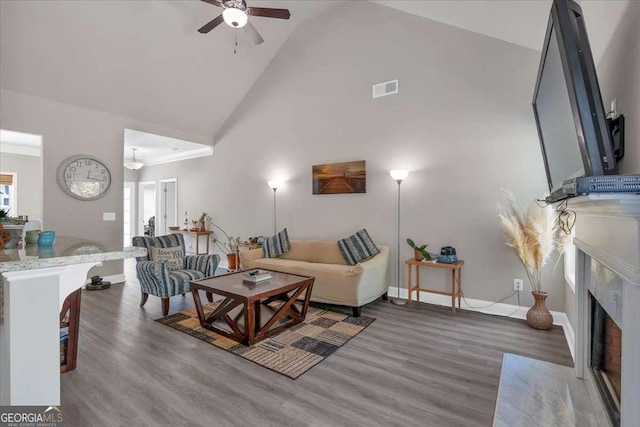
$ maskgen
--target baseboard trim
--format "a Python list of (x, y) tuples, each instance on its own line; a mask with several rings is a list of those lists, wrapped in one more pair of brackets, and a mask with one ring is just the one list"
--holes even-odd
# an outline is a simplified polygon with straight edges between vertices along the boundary
[[(461, 308), (467, 310), (474, 311), (486, 314), (513, 318), (522, 319), (526, 319), (526, 314), (530, 307), (523, 307), (510, 304), (500, 303), (494, 303), (490, 301), (466, 298), (461, 300)], [(562, 327), (573, 359), (575, 360), (575, 334), (567, 316), (564, 312), (551, 311), (553, 318), (553, 324)], [(430, 293), (420, 292), (420, 301), (423, 302), (437, 305), (451, 307), (451, 297)], [(398, 296), (398, 291), (397, 287), (389, 287), (389, 297)], [(400, 298), (406, 299), (408, 294), (406, 289), (400, 288)]]
[[(109, 281), (113, 284), (117, 283), (121, 283), (125, 282), (126, 279), (124, 273), (114, 275), (106, 276), (102, 277), (104, 281)], [(89, 280), (86, 280), (84, 285), (86, 286), (86, 285), (91, 283), (91, 279), (87, 279)]]

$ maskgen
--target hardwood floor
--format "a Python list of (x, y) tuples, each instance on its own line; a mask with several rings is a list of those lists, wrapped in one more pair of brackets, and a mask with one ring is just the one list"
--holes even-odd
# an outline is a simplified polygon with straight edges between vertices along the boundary
[[(571, 367), (572, 361), (561, 327), (548, 332), (531, 329), (522, 321), (462, 311), (453, 319), (449, 308), (424, 304), (410, 309), (379, 301), (363, 308), (362, 314), (378, 320), (334, 354), (295, 381), (155, 322), (162, 315), (160, 298), (150, 297), (144, 308), (139, 308), (140, 292), (131, 261), (124, 264), (129, 281), (102, 291), (83, 291), (77, 370), (62, 375), (62, 408), (66, 426), (427, 426), (491, 426), (503, 354), (509, 352)], [(170, 314), (194, 305), (191, 294), (171, 298)]]

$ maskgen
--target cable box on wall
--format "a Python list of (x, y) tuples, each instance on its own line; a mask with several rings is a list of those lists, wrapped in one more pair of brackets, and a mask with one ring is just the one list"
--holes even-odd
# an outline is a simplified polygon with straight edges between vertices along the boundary
[(640, 175), (607, 175), (603, 176), (591, 176), (575, 178), (564, 181), (562, 189), (565, 195), (570, 196), (574, 196), (583, 194), (598, 193), (640, 193)]

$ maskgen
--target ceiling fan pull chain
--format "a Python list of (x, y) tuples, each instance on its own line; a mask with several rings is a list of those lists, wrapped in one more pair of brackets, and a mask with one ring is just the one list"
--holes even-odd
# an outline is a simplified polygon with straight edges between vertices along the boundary
[(238, 44), (237, 39), (237, 33), (234, 29), (234, 54), (237, 54), (237, 48)]

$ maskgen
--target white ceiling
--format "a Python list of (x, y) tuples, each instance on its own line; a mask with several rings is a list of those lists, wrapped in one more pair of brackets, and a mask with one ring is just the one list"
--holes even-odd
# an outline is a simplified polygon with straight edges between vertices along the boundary
[[(542, 49), (552, 0), (458, 0), (452, 1), (426, 0), (374, 0), (374, 2), (399, 10), (506, 41), (540, 51)], [(618, 23), (622, 17), (629, 0), (577, 0), (583, 10), (595, 62), (597, 64), (608, 44)]]
[(136, 148), (136, 160), (143, 163), (146, 166), (155, 165), (205, 156), (213, 154), (213, 146), (205, 145), (135, 130), (125, 129), (124, 136), (124, 157), (125, 161), (131, 161), (133, 156), (132, 148)]
[(36, 156), (40, 156), (42, 147), (42, 137), (39, 135), (30, 134), (1, 129), (0, 130), (0, 153), (6, 153)]
[[(292, 20), (250, 18), (265, 40), (263, 45), (252, 45), (242, 30), (235, 30), (223, 24), (205, 36), (196, 30), (220, 13), (220, 9), (200, 1), (146, 0), (142, 1), (0, 1), (0, 84), (3, 88), (78, 106), (119, 115), (212, 139), (299, 23), (345, 3), (337, 0), (249, 0), (249, 6), (290, 8)], [(538, 50), (542, 47), (551, 0), (469, 0), (441, 1), (381, 0), (376, 3)], [(594, 54), (597, 64), (629, 0), (584, 0), (582, 4)], [(233, 53), (234, 33), (238, 36), (238, 54)]]
[[(221, 13), (221, 9), (200, 1), (150, 1), (0, 1), (0, 83), (3, 88), (83, 107), (124, 116), (202, 136), (213, 136), (231, 113), (297, 25), (337, 3), (324, 1), (271, 1), (249, 0), (250, 6), (289, 8), (293, 14), (290, 20), (250, 17), (251, 21), (266, 41), (261, 45), (253, 45), (242, 30), (235, 30), (223, 24), (205, 36), (196, 30)], [(233, 53), (234, 35), (237, 31), (238, 54)]]

